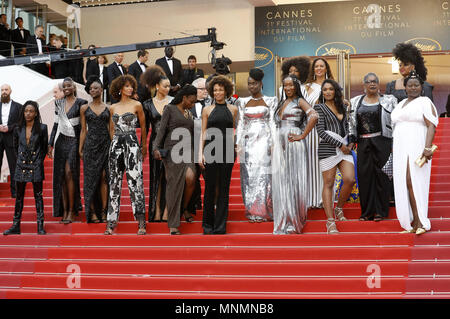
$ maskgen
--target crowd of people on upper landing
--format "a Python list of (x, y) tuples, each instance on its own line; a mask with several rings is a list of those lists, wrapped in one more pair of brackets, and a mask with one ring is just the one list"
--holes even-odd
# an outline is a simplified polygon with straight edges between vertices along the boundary
[[(148, 51), (140, 50), (137, 54), (137, 60), (130, 64), (123, 63), (124, 57), (123, 53), (114, 54), (114, 61), (108, 65), (107, 56), (95, 56), (88, 59), (78, 59), (48, 63), (30, 64), (30, 68), (46, 76), (56, 79), (63, 79), (70, 76), (77, 83), (85, 84), (91, 75), (99, 76), (106, 93), (113, 80), (122, 74), (129, 74), (135, 77), (138, 83), (137, 97), (142, 102), (149, 98), (148, 91), (140, 82), (140, 76), (148, 66), (146, 63), (148, 59)], [(6, 57), (63, 52), (68, 50), (68, 38), (61, 35), (50, 34), (47, 43), (44, 33), (43, 25), (37, 25), (32, 33), (23, 27), (23, 20), (20, 16), (15, 19), (17, 29), (11, 29), (6, 21), (6, 14), (0, 14), (0, 55)], [(200, 77), (204, 77), (204, 71), (197, 68), (197, 60), (194, 55), (190, 55), (187, 60), (188, 67), (184, 70), (179, 59), (173, 57), (174, 51), (173, 47), (167, 47), (165, 51), (165, 57), (157, 60), (156, 64), (161, 66), (170, 79), (171, 85), (170, 95), (174, 96), (178, 89)], [(109, 94), (105, 94), (105, 99), (109, 102), (114, 102)], [(89, 45), (87, 49), (94, 49), (96, 45)], [(77, 44), (73, 49), (82, 49)]]
[[(428, 217), (428, 198), (434, 135), (439, 116), (433, 103), (432, 85), (426, 81), (428, 72), (420, 50), (412, 44), (400, 43), (393, 50), (393, 55), (399, 60), (401, 77), (387, 84), (385, 94), (381, 94), (379, 77), (370, 71), (362, 79), (364, 93), (347, 100), (343, 98), (342, 87), (334, 80), (328, 61), (323, 56), (312, 60), (305, 56), (287, 58), (282, 65), (282, 82), (280, 98), (265, 96), (262, 92), (263, 71), (256, 68), (250, 70), (247, 83), (250, 96), (231, 100), (234, 88), (229, 78), (222, 75), (211, 76), (205, 79), (190, 55), (189, 69), (183, 71), (179, 60), (173, 58), (173, 47), (165, 47), (165, 56), (157, 60), (155, 65), (147, 66), (148, 53), (144, 50), (137, 51), (137, 60), (126, 69), (122, 64), (123, 53), (115, 54), (115, 60), (107, 69), (108, 80), (101, 80), (102, 73), (90, 74), (100, 63), (93, 58), (86, 62), (86, 90), (92, 97), (91, 103), (77, 97), (73, 79), (65, 78), (55, 105), (55, 123), (48, 141), (30, 137), (39, 114), (34, 103), (28, 101), (16, 117), (24, 118), (19, 130), (15, 130), (15, 144), (35, 140), (33, 154), (45, 154), (37, 160), (30, 155), (17, 164), (15, 173), (11, 174), (11, 189), (16, 188), (16, 206), (13, 227), (4, 234), (20, 233), (20, 218), (23, 205), (23, 190), (26, 182), (33, 182), (37, 204), (42, 196), (42, 176), (36, 165), (42, 165), (46, 152), (53, 159), (53, 216), (62, 218), (62, 223), (70, 223), (82, 208), (80, 194), (80, 158), (84, 161), (84, 201), (87, 220), (91, 222), (107, 222), (105, 235), (113, 234), (119, 220), (122, 179), (126, 171), (133, 213), (138, 225), (138, 235), (146, 234), (146, 222), (167, 222), (171, 234), (178, 235), (181, 217), (192, 223), (195, 211), (203, 206), (203, 234), (226, 234), (231, 174), (236, 157), (240, 158), (240, 181), (246, 216), (251, 223), (273, 220), (275, 234), (301, 233), (310, 208), (323, 208), (327, 217), (326, 228), (329, 234), (338, 233), (338, 222), (345, 222), (344, 206), (358, 181), (358, 197), (361, 204), (360, 221), (380, 221), (388, 217), (390, 199), (395, 201), (397, 216), (405, 232), (421, 234), (431, 229)], [(182, 144), (184, 136), (173, 133), (180, 129), (186, 131), (200, 143), (190, 143), (188, 152), (182, 150), (183, 160), (176, 160), (171, 152)], [(145, 206), (143, 160), (148, 153), (150, 164), (150, 194), (147, 220)], [(12, 114), (17, 113), (10, 99), (11, 88), (6, 85), (2, 87), (2, 107)], [(341, 179), (335, 206), (333, 189), (338, 171)], [(106, 105), (102, 99), (107, 83), (112, 106)], [(205, 183), (204, 197), (202, 204), (199, 178), (202, 173)], [(40, 209), (36, 203), (38, 215), (38, 232), (43, 233)], [(139, 126), (141, 130), (140, 144), (135, 131)], [(150, 131), (150, 140), (147, 147), (147, 135)], [(2, 133), (11, 130), (0, 127)]]

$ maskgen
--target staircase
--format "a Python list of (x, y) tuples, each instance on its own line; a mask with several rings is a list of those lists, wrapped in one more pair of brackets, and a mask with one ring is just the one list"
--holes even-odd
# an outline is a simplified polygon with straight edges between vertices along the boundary
[[(146, 236), (137, 236), (137, 222), (133, 220), (128, 190), (124, 180), (120, 220), (114, 236), (104, 236), (105, 224), (86, 224), (84, 211), (73, 224), (59, 224), (59, 218), (52, 218), (52, 160), (45, 162), (46, 179), (44, 186), (45, 224), (46, 236), (36, 236), (36, 218), (31, 184), (27, 185), (25, 204), (22, 222), (22, 235), (0, 236), (0, 298), (146, 298), (195, 299), (218, 298), (224, 299), (249, 298), (450, 298), (450, 143), (445, 137), (450, 135), (450, 119), (441, 119), (434, 142), (440, 147), (433, 159), (429, 215), (433, 229), (424, 235), (400, 234), (401, 229), (395, 215), (395, 209), (391, 207), (388, 219), (381, 222), (359, 221), (360, 212), (358, 204), (349, 204), (344, 211), (349, 221), (338, 222), (339, 235), (326, 235), (326, 218), (323, 210), (311, 210), (302, 235), (272, 235), (272, 222), (252, 224), (246, 221), (240, 192), (239, 165), (234, 166), (231, 185), (229, 218), (226, 235), (202, 235), (201, 219), (203, 214), (199, 210), (192, 225), (182, 221), (180, 229), (182, 236), (170, 236), (167, 223), (148, 223)], [(15, 200), (9, 197), (9, 184), (0, 184), (0, 233), (11, 226)], [(148, 160), (144, 166), (146, 195), (149, 190)]]

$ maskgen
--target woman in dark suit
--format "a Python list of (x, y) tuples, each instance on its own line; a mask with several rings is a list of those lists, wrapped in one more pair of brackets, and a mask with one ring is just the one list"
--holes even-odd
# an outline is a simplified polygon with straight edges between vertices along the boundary
[(42, 192), (43, 188), (44, 172), (44, 160), (47, 153), (48, 143), (48, 136), (47, 125), (41, 123), (38, 103), (31, 101), (27, 101), (24, 105), (21, 114), (21, 119), (19, 125), (14, 131), (14, 147), (17, 152), (17, 163), (14, 177), (16, 182), (16, 197), (15, 208), (12, 227), (3, 233), (5, 235), (16, 234), (20, 234), (20, 224), (22, 212), (24, 204), (24, 198), (26, 183), (30, 181), (33, 185), (37, 217), (37, 233), (41, 235), (46, 234), (44, 227), (44, 209)]

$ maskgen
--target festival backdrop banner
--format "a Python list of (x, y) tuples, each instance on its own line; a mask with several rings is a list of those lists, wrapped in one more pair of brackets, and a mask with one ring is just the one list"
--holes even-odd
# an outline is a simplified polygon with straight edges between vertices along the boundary
[(391, 52), (394, 46), (400, 42), (412, 42), (424, 51), (431, 51), (450, 50), (450, 0), (398, 0), (394, 1), (382, 0), (356, 0), (343, 2), (329, 2), (261, 7), (255, 7), (255, 66), (264, 70), (264, 93), (268, 95), (275, 95), (274, 78), (274, 68), (275, 56), (286, 57), (302, 55), (315, 56), (336, 55), (337, 50), (344, 50), (350, 54), (379, 53)]

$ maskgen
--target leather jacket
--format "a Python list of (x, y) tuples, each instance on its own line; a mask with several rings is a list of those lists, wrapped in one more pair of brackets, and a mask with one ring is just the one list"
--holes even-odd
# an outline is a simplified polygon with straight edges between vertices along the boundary
[[(382, 107), (381, 114), (381, 118), (382, 136), (388, 138), (392, 138), (391, 112), (393, 111), (397, 104), (397, 99), (392, 95), (380, 95), (379, 101)], [(357, 131), (357, 111), (361, 104), (365, 95), (360, 95), (351, 99), (350, 102), (351, 104), (349, 114), (349, 138), (350, 142), (357, 142), (359, 135)]]

